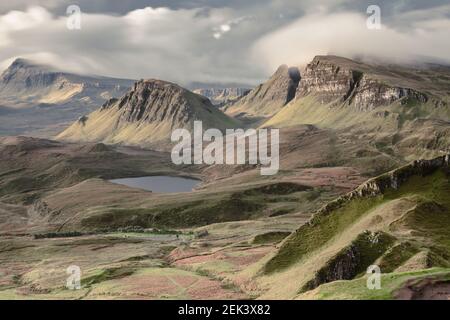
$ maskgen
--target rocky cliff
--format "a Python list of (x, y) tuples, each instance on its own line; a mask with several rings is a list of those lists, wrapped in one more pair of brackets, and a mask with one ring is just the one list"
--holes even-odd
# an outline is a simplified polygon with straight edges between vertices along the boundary
[(449, 80), (450, 74), (446, 68), (430, 68), (426, 66), (404, 66), (375, 63), (369, 64), (333, 56), (317, 56), (303, 69), (295, 98), (260, 126), (281, 128), (305, 124), (311, 124), (318, 127), (342, 131), (352, 139), (365, 139), (381, 151), (389, 154), (403, 157), (407, 160), (435, 157), (450, 152), (450, 109), (448, 105), (450, 98)]
[(298, 285), (296, 292), (290, 291), (294, 295), (316, 288), (322, 284), (339, 280), (362, 278), (368, 271), (369, 266), (376, 265), (382, 273), (391, 273), (426, 269), (432, 267), (450, 267), (450, 254), (448, 225), (450, 224), (450, 202), (448, 196), (450, 189), (450, 154), (430, 160), (419, 160), (370, 180), (351, 192), (326, 205), (312, 216), (309, 222), (304, 224), (283, 241), (277, 253), (270, 258), (261, 270), (264, 281), (278, 287), (270, 289), (267, 298), (283, 289), (283, 284), (277, 285), (279, 279), (294, 279)]
[[(331, 56), (316, 56), (311, 63), (307, 65), (303, 73), (296, 95), (300, 98), (311, 94), (315, 95), (320, 103), (327, 104), (332, 102), (337, 103), (341, 103), (345, 102), (353, 105), (360, 110), (371, 110), (379, 106), (388, 105), (400, 99), (405, 102), (413, 100), (423, 103), (428, 102), (428, 95), (409, 87), (398, 84), (406, 84), (405, 79), (397, 81), (402, 75), (393, 73), (390, 74), (383, 69), (378, 68), (362, 63), (343, 58)], [(409, 85), (414, 86), (414, 82)]]
[(206, 97), (194, 93), (175, 84), (159, 80), (151, 79), (137, 81), (131, 89), (119, 99), (111, 99), (103, 104), (101, 108), (91, 114), (82, 117), (57, 137), (59, 139), (73, 141), (101, 141), (109, 143), (138, 144), (150, 144), (168, 140), (173, 130), (179, 128), (191, 129), (195, 120), (203, 121), (203, 128), (216, 128), (222, 130), (235, 127), (236, 122), (228, 117), (215, 107), (211, 103)]
[[(383, 194), (388, 188), (397, 189), (411, 177), (414, 176), (425, 176), (433, 172), (438, 169), (444, 170), (450, 173), (450, 154), (429, 160), (416, 160), (405, 166), (394, 170), (375, 178), (371, 179), (346, 195), (340, 197), (333, 201), (328, 203), (317, 212), (316, 215), (326, 214), (342, 206), (352, 200), (357, 198), (372, 197)], [(314, 218), (309, 222), (314, 224)]]
[(300, 70), (296, 67), (289, 67), (286, 65), (281, 65), (267, 82), (259, 85), (238, 101), (226, 109), (226, 113), (232, 115), (243, 115), (251, 117), (268, 117), (275, 114), (277, 112), (294, 98), (296, 90), (300, 80)]

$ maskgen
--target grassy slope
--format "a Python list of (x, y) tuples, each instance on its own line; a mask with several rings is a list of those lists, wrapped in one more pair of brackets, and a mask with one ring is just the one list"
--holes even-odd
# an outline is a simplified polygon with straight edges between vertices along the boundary
[[(193, 125), (193, 119), (187, 123), (175, 123), (172, 121), (128, 122), (121, 120), (121, 115), (122, 111), (118, 107), (120, 100), (115, 105), (105, 110), (99, 109), (93, 112), (87, 116), (88, 120), (83, 124), (78, 121), (74, 122), (71, 126), (57, 136), (56, 139), (66, 141), (87, 142), (100, 141), (111, 144), (120, 143), (128, 145), (135, 145), (142, 146), (161, 142), (167, 143), (170, 139), (172, 131), (176, 128), (186, 128), (191, 130)], [(216, 108), (210, 108), (200, 100), (198, 95), (185, 91), (184, 97), (190, 105), (191, 111), (195, 119), (203, 122), (204, 131), (208, 128), (216, 128), (223, 130), (230, 128), (234, 128), (238, 126), (238, 122), (226, 115)]]
[[(365, 230), (385, 232), (395, 238), (394, 247), (371, 257), (371, 247), (360, 248), (362, 259), (372, 257), (366, 264), (373, 263), (378, 258), (379, 263), (389, 272), (401, 266), (419, 250), (426, 255), (425, 262), (418, 267), (426, 267), (431, 265), (450, 267), (450, 233), (448, 227), (450, 223), (450, 186), (448, 177), (441, 169), (433, 174), (425, 177), (414, 176), (397, 190), (389, 189), (382, 195), (368, 198), (359, 198), (352, 200), (341, 207), (326, 214), (316, 215), (309, 224), (302, 226), (299, 230), (289, 237), (285, 241), (277, 254), (268, 260), (262, 269), (263, 274), (259, 281), (262, 286), (272, 288), (262, 297), (292, 297), (322, 269), (346, 248), (355, 243), (357, 236), (362, 234)], [(405, 251), (405, 256), (394, 259), (391, 250), (397, 250), (396, 245), (408, 246), (407, 242), (413, 247)], [(280, 283), (294, 277), (299, 280), (281, 289)]]
[(420, 279), (427, 277), (431, 277), (446, 280), (450, 280), (450, 270), (441, 268), (433, 268), (418, 271), (393, 273), (383, 274), (381, 278), (381, 290), (369, 290), (366, 285), (367, 280), (366, 276), (349, 281), (337, 281), (325, 284), (311, 291), (306, 292), (296, 296), (296, 299), (339, 300), (379, 300), (394, 299), (396, 291), (404, 285), (408, 281), (412, 280), (417, 281)]
[(289, 127), (301, 124), (312, 124), (322, 128), (338, 130), (341, 136), (357, 137), (362, 141), (367, 141), (382, 153), (404, 157), (407, 161), (415, 159), (435, 157), (450, 149), (450, 128), (448, 124), (450, 119), (450, 107), (437, 107), (431, 102), (423, 104), (412, 101), (403, 104), (399, 101), (387, 106), (381, 106), (371, 111), (360, 112), (353, 106), (344, 104), (340, 105), (326, 104), (319, 103), (316, 97), (311, 95), (293, 100), (275, 115), (262, 125), (262, 127)]

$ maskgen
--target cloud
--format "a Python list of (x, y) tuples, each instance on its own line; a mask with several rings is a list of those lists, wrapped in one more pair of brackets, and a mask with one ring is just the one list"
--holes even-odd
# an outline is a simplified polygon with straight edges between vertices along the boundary
[(213, 30), (213, 36), (215, 39), (219, 39), (223, 37), (222, 36), (230, 31), (241, 23), (247, 20), (249, 20), (253, 18), (252, 16), (242, 16), (232, 20), (225, 22), (227, 23), (222, 24), (218, 27), (214, 27)]
[[(424, 2), (416, 0), (394, 5), (392, 1), (380, 0), (383, 28), (379, 30), (367, 30), (366, 25), (366, 9), (370, 1), (340, 0), (264, 0), (234, 1), (216, 0), (164, 1), (160, 0), (106, 1), (77, 0), (82, 10), (81, 30), (67, 30), (66, 25), (65, 7), (70, 0), (22, 0), (16, 3), (23, 8), (12, 11), (3, 11), (13, 6), (7, 2), (0, 4), (0, 68), (5, 66), (16, 57), (23, 57), (54, 65), (62, 69), (81, 73), (98, 74), (136, 79), (143, 78), (159, 78), (186, 85), (191, 82), (234, 83), (256, 84), (263, 81), (281, 64), (301, 65), (307, 63), (317, 54), (336, 54), (349, 57), (358, 56), (367, 56), (404, 62), (414, 58), (447, 60), (450, 56), (448, 39), (450, 19), (450, 6), (442, 4), (441, 0)], [(26, 7), (30, 2), (39, 6)]]
[[(256, 41), (252, 49), (252, 54), (261, 64), (265, 64), (271, 70), (282, 63), (304, 66), (316, 55), (334, 54), (347, 57), (374, 58), (400, 63), (406, 63), (426, 59), (450, 62), (450, 43), (446, 38), (450, 32), (450, 20), (442, 15), (438, 16), (422, 15), (421, 19), (411, 20), (408, 25), (397, 28), (384, 24), (380, 30), (371, 30), (366, 27), (367, 16), (360, 13), (350, 12), (330, 13), (326, 12), (307, 15), (284, 27), (265, 35)], [(450, 7), (442, 7), (440, 12), (450, 12)], [(405, 17), (399, 16), (400, 20), (405, 21)], [(418, 15), (413, 15), (418, 19)]]
[(93, 74), (100, 74), (138, 79), (143, 78), (159, 78), (183, 84), (193, 81), (212, 82), (226, 82), (255, 83), (264, 75), (259, 67), (247, 68), (250, 63), (246, 58), (247, 48), (229, 41), (223, 41), (217, 44), (212, 31), (216, 25), (222, 26), (222, 32), (229, 32), (231, 27), (236, 28), (243, 19), (233, 20), (232, 13), (229, 9), (216, 9), (203, 12), (199, 9), (146, 8), (134, 10), (122, 16), (116, 16), (104, 14), (81, 14), (81, 30), (67, 30), (66, 25), (66, 17), (54, 16), (43, 7), (33, 7), (22, 12), (14, 11), (0, 17), (0, 39), (9, 39), (9, 43), (1, 43), (0, 61), (10, 60), (19, 56), (34, 59), (67, 70)]

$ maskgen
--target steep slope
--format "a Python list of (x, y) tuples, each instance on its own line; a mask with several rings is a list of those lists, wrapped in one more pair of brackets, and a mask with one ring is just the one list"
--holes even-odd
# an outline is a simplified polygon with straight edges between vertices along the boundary
[(298, 68), (294, 67), (289, 67), (286, 65), (282, 65), (267, 82), (259, 85), (234, 104), (226, 108), (226, 113), (233, 116), (264, 118), (269, 117), (273, 115), (294, 98), (300, 78), (300, 73)]
[(285, 127), (301, 124), (313, 124), (323, 128), (343, 130), (350, 136), (368, 139), (382, 151), (413, 158), (432, 157), (448, 152), (450, 145), (450, 117), (449, 96), (450, 74), (446, 68), (433, 68), (425, 66), (419, 69), (387, 65), (371, 65), (334, 56), (318, 56), (305, 68), (296, 92), (296, 97), (262, 126)]
[(214, 107), (207, 98), (193, 93), (175, 84), (159, 80), (142, 80), (134, 84), (133, 88), (119, 99), (111, 99), (95, 112), (81, 118), (56, 138), (69, 141), (102, 141), (108, 143), (116, 143), (146, 145), (166, 142), (170, 137), (172, 130), (179, 128), (185, 128), (192, 129), (194, 120), (201, 120), (204, 128), (216, 128), (220, 130), (234, 127), (237, 123)]
[(134, 81), (94, 76), (83, 76), (60, 71), (48, 66), (42, 65), (23, 59), (17, 59), (11, 65), (0, 77), (0, 102), (1, 108), (0, 135), (18, 135), (20, 134), (48, 138), (52, 137), (70, 123), (82, 115), (90, 112), (110, 98), (120, 96), (126, 92)]
[[(285, 240), (277, 253), (268, 259), (262, 268), (258, 282), (270, 288), (263, 297), (292, 297), (329, 282), (359, 278), (365, 273), (368, 266), (374, 264), (378, 265), (383, 273), (412, 271), (436, 267), (450, 268), (450, 235), (448, 227), (450, 223), (450, 155), (429, 160), (416, 161), (406, 166), (370, 180), (351, 192), (329, 203), (317, 212), (310, 221)], [(289, 285), (285, 285), (287, 279), (291, 279)]]

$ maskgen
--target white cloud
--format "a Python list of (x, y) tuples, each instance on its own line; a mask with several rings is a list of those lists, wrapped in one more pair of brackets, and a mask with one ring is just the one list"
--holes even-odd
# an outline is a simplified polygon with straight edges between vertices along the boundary
[[(78, 72), (132, 78), (159, 78), (183, 84), (193, 81), (208, 82), (232, 82), (256, 84), (263, 81), (281, 64), (301, 65), (310, 61), (315, 55), (332, 53), (346, 56), (363, 55), (402, 61), (410, 59), (414, 56), (426, 56), (438, 59), (450, 59), (448, 36), (450, 32), (450, 6), (435, 7), (425, 10), (406, 11), (388, 19), (383, 15), (387, 10), (382, 6), (382, 30), (367, 30), (365, 8), (346, 9), (354, 0), (315, 1), (279, 0), (267, 1), (267, 6), (249, 5), (245, 8), (233, 7), (182, 9), (148, 7), (131, 11), (123, 15), (82, 13), (82, 30), (67, 30), (66, 18), (55, 14), (42, 7), (32, 7), (23, 11), (12, 11), (0, 16), (0, 69), (16, 57), (24, 57), (55, 65), (60, 68)], [(49, 4), (56, 5), (56, 0), (47, 0)]]
[(248, 71), (246, 57), (246, 48), (237, 44), (235, 51), (228, 51), (234, 45), (228, 41), (217, 46), (210, 32), (217, 25), (221, 25), (221, 32), (229, 32), (232, 27), (226, 25), (232, 20), (232, 12), (228, 9), (214, 9), (205, 14), (200, 14), (200, 9), (145, 8), (132, 11), (122, 16), (117, 16), (102, 14), (82, 14), (82, 30), (68, 30), (65, 25), (66, 17), (54, 17), (45, 8), (33, 7), (24, 12), (12, 12), (0, 17), (0, 39), (9, 39), (9, 42), (0, 53), (0, 61), (10, 60), (14, 57), (23, 57), (34, 58), (41, 62), (52, 64), (60, 68), (83, 73), (100, 74), (131, 78), (159, 78), (184, 84), (194, 81), (203, 81), (255, 83), (263, 75), (258, 67)]
[(326, 13), (312, 14), (301, 18), (287, 26), (261, 37), (254, 45), (252, 51), (253, 55), (261, 64), (265, 64), (271, 70), (283, 63), (303, 66), (310, 61), (316, 55), (332, 54), (350, 57), (355, 56), (371, 58), (385, 59), (394, 62), (411, 62), (423, 57), (449, 61), (450, 51), (450, 43), (446, 39), (446, 35), (450, 34), (450, 20), (440, 18), (433, 20), (414, 21), (406, 28), (398, 29), (385, 25), (379, 30), (369, 30), (366, 26), (367, 16), (358, 13), (348, 12), (340, 13)]
[(230, 25), (226, 24), (224, 24), (220, 26), (220, 30), (225, 33), (226, 32), (230, 31), (231, 29)]

